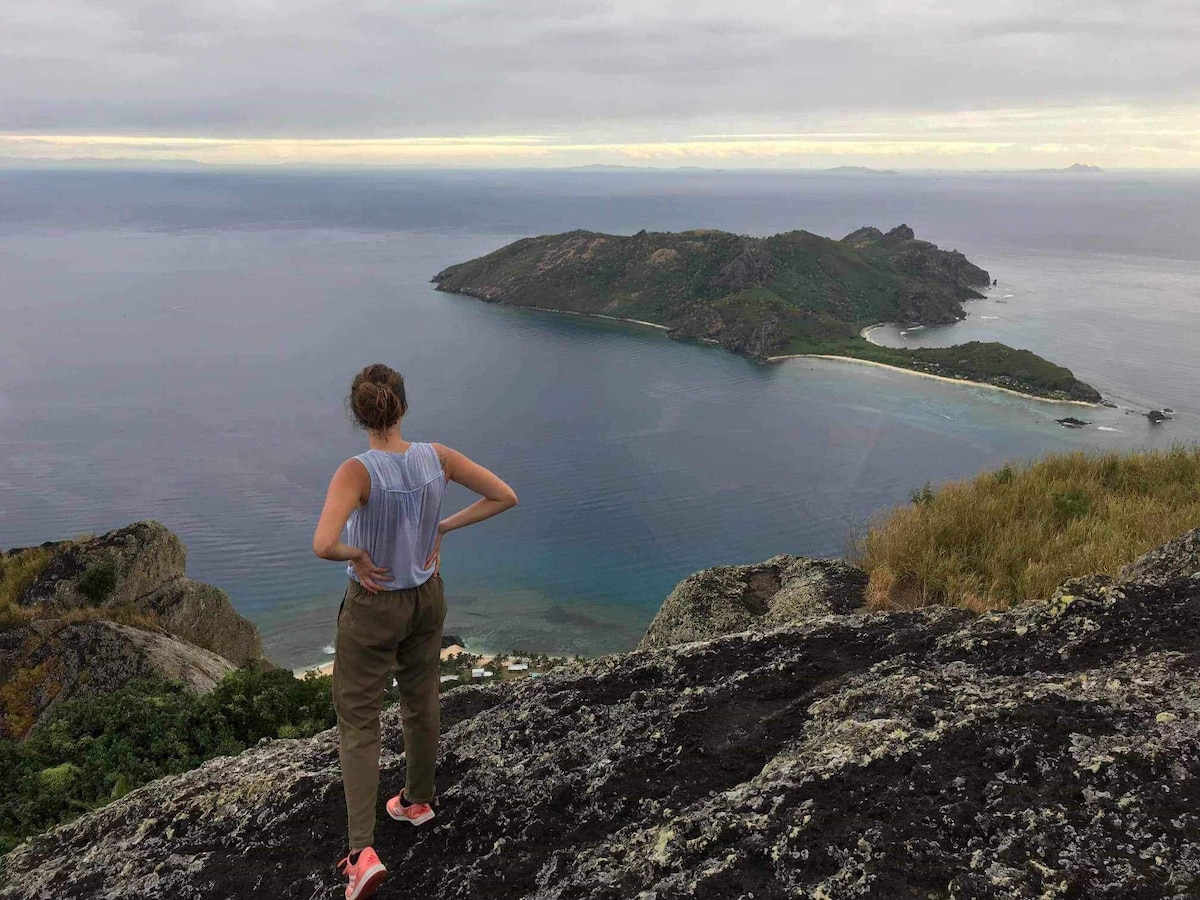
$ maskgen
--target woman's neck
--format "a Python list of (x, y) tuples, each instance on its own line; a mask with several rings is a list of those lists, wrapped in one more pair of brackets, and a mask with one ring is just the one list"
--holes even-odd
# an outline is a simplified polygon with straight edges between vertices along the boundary
[(368, 432), (369, 449), (389, 452), (402, 453), (406, 451), (411, 444), (402, 438), (398, 423), (386, 432)]

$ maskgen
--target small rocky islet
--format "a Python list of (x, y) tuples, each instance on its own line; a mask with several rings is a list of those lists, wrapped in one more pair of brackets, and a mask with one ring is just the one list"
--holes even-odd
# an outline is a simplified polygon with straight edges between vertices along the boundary
[[(1075, 578), (1043, 601), (978, 617), (956, 607), (873, 613), (862, 608), (866, 575), (847, 561), (778, 556), (757, 565), (716, 567), (686, 578), (667, 598), (638, 651), (572, 663), (535, 680), (458, 688), (444, 698), (437, 818), (428, 829), (396, 829), (382, 816), (376, 847), (397, 878), (378, 895), (447, 898), (826, 898), (1190, 898), (1200, 894), (1200, 678), (1200, 531), (1193, 531), (1141, 557), (1118, 575)], [(341, 889), (332, 862), (346, 839), (335, 730), (307, 739), (273, 740), (151, 784), (23, 844), (5, 857), (0, 898), (211, 898), (332, 896)], [(384, 715), (383, 785), (403, 783), (401, 714), (395, 707)]]
[(994, 279), (959, 252), (917, 239), (911, 227), (900, 225), (885, 233), (876, 227), (863, 227), (838, 240), (800, 230), (759, 238), (712, 230), (615, 235), (584, 231), (524, 238), (477, 259), (450, 266), (431, 279), (439, 290), (517, 306), (641, 321), (665, 327), (671, 337), (706, 341), (755, 360), (768, 361), (794, 355), (829, 355), (865, 360), (944, 377), (978, 382), (1048, 399), (1099, 403), (1101, 395), (1066, 369), (1029, 352), (993, 342), (973, 342), (945, 348), (900, 349), (871, 344), (860, 333), (871, 325), (893, 322), (909, 327), (953, 324), (967, 316), (962, 303), (981, 298)]

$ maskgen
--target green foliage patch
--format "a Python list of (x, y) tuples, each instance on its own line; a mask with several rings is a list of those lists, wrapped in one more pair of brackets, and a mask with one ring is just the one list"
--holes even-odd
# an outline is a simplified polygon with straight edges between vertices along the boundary
[(112, 596), (117, 584), (117, 572), (115, 563), (110, 560), (96, 563), (88, 567), (79, 580), (78, 589), (88, 600), (94, 606), (101, 606)]
[(245, 668), (229, 674), (209, 695), (195, 696), (174, 683), (151, 680), (134, 681), (112, 694), (64, 702), (55, 707), (48, 720), (35, 728), (24, 742), (0, 739), (0, 854), (8, 851), (24, 839), (102, 805), (153, 779), (186, 771), (213, 757), (238, 753), (265, 737), (307, 737), (335, 724), (329, 677), (312, 674), (298, 679), (288, 670)]

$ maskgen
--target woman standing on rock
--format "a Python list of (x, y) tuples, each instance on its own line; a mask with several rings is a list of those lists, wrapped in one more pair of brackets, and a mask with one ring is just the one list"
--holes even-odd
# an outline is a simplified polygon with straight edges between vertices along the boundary
[[(365, 367), (353, 380), (348, 405), (357, 424), (368, 432), (369, 450), (344, 462), (333, 475), (313, 541), (314, 553), (325, 559), (347, 562), (350, 581), (338, 615), (333, 691), (340, 738), (339, 751), (349, 822), (349, 854), (338, 865), (347, 878), (346, 900), (357, 900), (372, 894), (388, 873), (373, 848), (381, 742), (380, 716), (385, 685), (394, 668), (401, 700), (406, 761), (406, 787), (385, 804), (391, 818), (418, 826), (433, 819), (434, 773), (440, 725), (439, 670), (442, 629), (446, 609), (440, 569), (440, 546), (445, 533), (485, 520), (516, 505), (516, 493), (495, 474), (442, 444), (410, 442), (401, 437), (400, 424), (408, 409), (402, 376), (382, 363)], [(452, 480), (481, 495), (481, 499), (447, 519), (440, 519), (444, 490)]]

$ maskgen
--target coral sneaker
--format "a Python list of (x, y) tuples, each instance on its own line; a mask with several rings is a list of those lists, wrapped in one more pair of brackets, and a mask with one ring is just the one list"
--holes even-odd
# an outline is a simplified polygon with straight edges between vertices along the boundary
[(421, 803), (410, 803), (404, 800), (403, 791), (386, 802), (386, 809), (391, 818), (398, 821), (404, 821), (416, 826), (426, 823), (434, 818), (434, 812), (429, 804)]
[(357, 861), (352, 863), (348, 855), (337, 864), (338, 868), (348, 879), (345, 895), (346, 900), (358, 900), (372, 896), (388, 874), (373, 848), (368, 847), (359, 853)]

